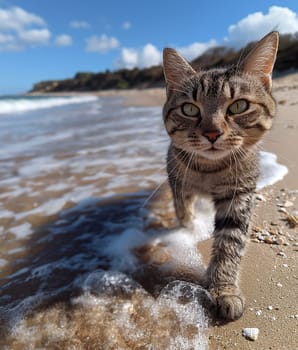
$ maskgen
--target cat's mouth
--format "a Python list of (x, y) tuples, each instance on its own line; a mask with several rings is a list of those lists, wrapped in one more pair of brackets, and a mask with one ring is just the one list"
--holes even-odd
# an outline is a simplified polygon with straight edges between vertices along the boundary
[(202, 157), (212, 160), (217, 160), (222, 159), (228, 156), (231, 152), (231, 150), (221, 148), (217, 147), (214, 145), (212, 145), (212, 146), (199, 152)]

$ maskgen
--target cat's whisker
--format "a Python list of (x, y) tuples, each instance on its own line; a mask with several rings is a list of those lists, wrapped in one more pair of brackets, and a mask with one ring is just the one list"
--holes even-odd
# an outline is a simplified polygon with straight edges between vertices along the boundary
[(151, 193), (146, 199), (141, 206), (141, 208), (144, 208), (148, 203), (151, 199), (158, 191), (167, 181), (168, 180), (166, 176), (165, 180), (160, 183)]
[[(166, 179), (160, 183), (158, 185), (146, 199), (141, 206), (141, 208), (145, 207), (152, 198), (164, 184), (168, 181), (168, 177), (167, 176)], [(177, 163), (170, 173), (168, 173), (168, 176), (169, 176), (177, 170), (178, 165)], [(164, 169), (168, 166), (166, 165), (159, 169), (160, 170)], [(181, 154), (185, 151), (182, 150), (178, 153)], [(167, 163), (169, 164), (170, 162), (174, 162), (174, 159)], [(156, 172), (153, 174), (156, 174), (157, 170)]]
[[(168, 164), (170, 163), (176, 161), (173, 159), (167, 162), (167, 164), (162, 165), (162, 166), (156, 169), (153, 173), (153, 175), (154, 175), (167, 168), (167, 165)], [(180, 146), (182, 146), (187, 145), (187, 141), (183, 142)], [(185, 150), (181, 149), (180, 153), (181, 155), (184, 151)]]

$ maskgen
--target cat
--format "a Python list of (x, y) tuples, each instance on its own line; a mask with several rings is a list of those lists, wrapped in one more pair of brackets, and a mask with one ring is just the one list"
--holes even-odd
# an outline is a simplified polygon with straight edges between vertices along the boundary
[(277, 53), (279, 37), (278, 32), (271, 32), (259, 41), (242, 61), (231, 67), (195, 71), (187, 61), (172, 48), (164, 48), (163, 63), (167, 97), (163, 110), (164, 125), (171, 141), (168, 151), (167, 162), (168, 179), (173, 195), (176, 215), (181, 227), (191, 227), (194, 214), (193, 204), (196, 196), (212, 197), (216, 212), (212, 255), (206, 271), (205, 283), (215, 303), (219, 317), (231, 321), (241, 317), (244, 310), (244, 300), (238, 286), (239, 265), (244, 252), (253, 205), (257, 179), (259, 174), (258, 165), (258, 144), (264, 135), (271, 127), (276, 108), (276, 104), (271, 92), (272, 80), (271, 76)]

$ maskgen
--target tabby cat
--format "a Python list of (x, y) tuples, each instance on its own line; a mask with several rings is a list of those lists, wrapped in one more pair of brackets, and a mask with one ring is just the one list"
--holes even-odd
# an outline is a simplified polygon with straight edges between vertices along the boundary
[(230, 321), (241, 317), (244, 309), (244, 303), (238, 285), (239, 264), (244, 251), (253, 204), (258, 174), (258, 144), (265, 132), (270, 129), (275, 111), (275, 102), (271, 94), (271, 75), (276, 56), (279, 38), (277, 32), (271, 32), (256, 44), (243, 61), (239, 62), (237, 66), (196, 71), (175, 50), (168, 48), (164, 49), (164, 73), (167, 85), (167, 100), (163, 108), (164, 123), (171, 140), (168, 152), (167, 164), (168, 178), (173, 195), (177, 218), (183, 227), (192, 227), (193, 205), (196, 196), (212, 197), (216, 211), (215, 218), (214, 240), (211, 259), (206, 272), (206, 286), (214, 300), (220, 317)]

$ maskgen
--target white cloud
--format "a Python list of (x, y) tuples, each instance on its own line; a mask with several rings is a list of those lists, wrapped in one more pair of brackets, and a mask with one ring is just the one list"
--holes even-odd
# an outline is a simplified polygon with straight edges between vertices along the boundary
[(139, 65), (138, 54), (137, 50), (128, 48), (124, 48), (121, 50), (121, 54), (120, 57), (117, 61), (116, 64), (117, 68), (133, 68), (138, 66)]
[[(153, 45), (149, 43), (143, 47), (139, 50), (131, 48), (122, 48), (120, 57), (115, 63), (116, 68), (128, 68), (130, 69), (136, 67), (143, 68), (161, 64), (162, 60), (162, 52), (158, 50), (158, 48)], [(185, 47), (176, 48), (181, 54), (185, 58), (190, 61), (199, 56), (205, 51), (210, 48), (216, 45), (218, 43), (214, 40), (210, 40), (209, 42), (205, 43), (200, 43), (196, 42), (189, 45)]]
[(4, 34), (0, 33), (0, 51), (19, 51), (20, 49), (20, 45), (16, 43), (15, 38), (13, 35), (9, 34)]
[(18, 36), (21, 41), (21, 43), (25, 44), (36, 45), (42, 45), (48, 43), (49, 39), (50, 39), (51, 35), (50, 31), (47, 29), (29, 29), (31, 30), (26, 30), (19, 32)]
[(0, 51), (12, 51), (21, 50), (28, 46), (44, 45), (48, 43), (52, 33), (46, 28), (46, 23), (43, 18), (32, 13), (30, 13), (19, 7), (10, 7), (12, 8), (4, 9), (0, 8)]
[(34, 14), (27, 12), (21, 8), (17, 7), (13, 7), (8, 9), (0, 9), (0, 31), (7, 31), (12, 30), (17, 31), (21, 31), (27, 26), (37, 25), (38, 26), (45, 26), (45, 21), (40, 17)]
[(70, 27), (77, 29), (86, 29), (91, 27), (89, 23), (85, 21), (74, 21), (70, 22)]
[(162, 57), (161, 52), (152, 44), (149, 43), (139, 50), (130, 48), (123, 48), (121, 51), (120, 58), (115, 62), (116, 68), (131, 68), (138, 67), (142, 68), (157, 65), (161, 63)]
[(149, 43), (150, 44), (145, 45), (141, 52), (140, 51), (139, 57), (140, 65), (144, 67), (149, 67), (154, 65), (158, 65), (161, 61), (162, 56), (160, 51), (153, 45)]
[(14, 36), (9, 34), (4, 34), (0, 33), (0, 44), (5, 43), (10, 43), (14, 41)]
[(122, 25), (122, 29), (127, 30), (129, 30), (131, 27), (132, 26), (130, 22), (129, 21), (125, 21)]
[(92, 36), (87, 39), (86, 40), (86, 46), (85, 50), (88, 52), (94, 52), (105, 53), (111, 50), (118, 48), (120, 45), (119, 40), (114, 37), (109, 37), (105, 34), (100, 35), (102, 36)]
[(296, 13), (286, 7), (273, 6), (269, 8), (268, 13), (264, 14), (261, 12), (257, 12), (250, 14), (241, 20), (237, 23), (232, 25), (228, 27), (229, 35), (226, 39), (225, 37), (225, 42), (231, 45), (236, 47), (240, 47), (252, 41), (257, 40), (269, 32), (273, 30), (278, 30), (281, 34), (288, 33), (294, 33), (298, 31), (298, 18)]
[(70, 35), (64, 34), (60, 34), (62, 35), (57, 36), (55, 40), (55, 45), (60, 47), (71, 46), (73, 41), (72, 42), (72, 37)]
[(202, 43), (196, 42), (189, 45), (189, 46), (177, 48), (177, 51), (179, 51), (183, 57), (189, 61), (190, 61), (198, 57), (203, 54), (206, 50), (217, 45), (217, 42), (214, 40), (210, 40), (210, 41), (206, 43)]

